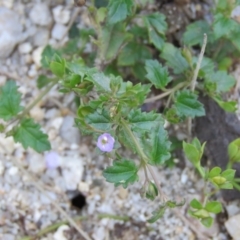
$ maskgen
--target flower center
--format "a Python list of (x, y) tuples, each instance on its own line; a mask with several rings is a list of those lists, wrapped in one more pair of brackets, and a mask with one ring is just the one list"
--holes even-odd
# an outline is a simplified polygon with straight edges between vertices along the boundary
[(101, 142), (103, 143), (101, 144), (106, 144), (108, 142), (108, 138), (105, 136), (103, 137)]

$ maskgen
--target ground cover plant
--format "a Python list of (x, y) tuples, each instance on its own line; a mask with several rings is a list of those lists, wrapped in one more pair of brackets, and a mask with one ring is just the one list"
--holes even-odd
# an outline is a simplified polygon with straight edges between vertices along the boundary
[[(219, 201), (213, 200), (212, 196), (222, 189), (240, 189), (239, 179), (235, 178), (234, 163), (240, 162), (240, 138), (231, 142), (228, 147), (229, 163), (225, 170), (217, 166), (210, 169), (203, 167), (201, 161), (206, 143), (202, 143), (192, 135), (192, 119), (206, 115), (204, 105), (198, 100), (199, 94), (209, 95), (222, 109), (228, 112), (236, 112), (238, 102), (225, 100), (224, 94), (232, 89), (237, 81), (228, 72), (234, 60), (239, 57), (240, 45), (240, 24), (230, 16), (234, 8), (240, 5), (239, 1), (230, 0), (226, 1), (217, 1), (212, 10), (213, 18), (211, 22), (204, 20), (197, 21), (188, 25), (182, 37), (183, 47), (179, 48), (167, 41), (166, 35), (168, 27), (164, 14), (146, 8), (151, 1), (143, 0), (136, 1), (130, 0), (95, 1), (75, 1), (79, 5), (85, 6), (92, 24), (92, 28), (78, 30), (74, 24), (69, 34), (70, 40), (64, 48), (54, 50), (50, 45), (45, 48), (42, 58), (42, 67), (52, 73), (39, 76), (37, 83), (42, 92), (32, 103), (25, 107), (21, 105), (21, 96), (14, 81), (10, 80), (0, 89), (0, 118), (4, 120), (6, 124), (1, 124), (0, 129), (7, 137), (12, 136), (16, 142), (20, 142), (24, 148), (30, 147), (39, 152), (49, 151), (51, 147), (47, 134), (41, 130), (41, 126), (29, 117), (29, 112), (50, 90), (53, 86), (58, 85), (59, 91), (63, 94), (74, 92), (76, 96), (77, 111), (75, 121), (76, 127), (84, 134), (92, 135), (99, 152), (109, 158), (109, 166), (103, 171), (103, 175), (107, 181), (117, 186), (121, 185), (125, 188), (139, 180), (138, 171), (143, 170), (145, 174), (145, 181), (139, 192), (145, 197), (156, 202), (156, 210), (147, 222), (152, 223), (158, 220), (168, 208), (181, 207), (185, 202), (184, 198), (179, 202), (164, 193), (152, 167), (162, 166), (170, 159), (175, 147), (169, 139), (166, 125), (186, 123), (188, 130), (188, 138), (182, 141), (181, 145), (187, 159), (191, 162), (205, 182), (203, 202), (193, 198), (190, 203), (189, 214), (200, 220), (204, 226), (210, 227), (214, 219), (213, 215), (222, 212), (222, 206)], [(144, 111), (144, 104), (162, 100), (164, 109), (161, 113), (157, 109), (150, 111)], [(123, 154), (123, 148), (128, 148), (135, 154), (138, 161), (133, 160)], [(90, 43), (93, 50), (89, 53), (85, 51), (85, 46)]]

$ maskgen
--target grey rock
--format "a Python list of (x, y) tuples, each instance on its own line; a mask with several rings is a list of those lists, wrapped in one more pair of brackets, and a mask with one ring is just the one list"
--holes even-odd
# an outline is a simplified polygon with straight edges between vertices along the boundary
[(71, 144), (73, 143), (78, 144), (80, 143), (80, 134), (78, 129), (74, 127), (74, 118), (71, 116), (66, 116), (63, 121), (62, 125), (60, 129), (60, 134), (61, 138), (65, 140), (67, 142)]
[(57, 40), (61, 40), (63, 39), (66, 32), (67, 31), (67, 27), (64, 25), (58, 23), (56, 24), (55, 24), (52, 30), (52, 34), (51, 32), (52, 38), (53, 38)]
[(39, 27), (36, 29), (36, 33), (32, 36), (32, 42), (34, 46), (44, 46), (48, 44), (49, 37), (49, 35), (50, 37), (49, 30), (43, 27)]
[(69, 22), (70, 18), (70, 10), (69, 10), (65, 8), (63, 7), (65, 6), (59, 5), (52, 9), (53, 13), (53, 16), (56, 23), (65, 24), (67, 24)]
[(31, 20), (37, 25), (42, 26), (50, 26), (52, 22), (52, 18), (51, 13), (47, 5), (48, 4), (42, 3), (36, 3), (38, 4), (34, 4), (34, 6), (31, 10), (29, 15)]
[(12, 52), (16, 45), (22, 41), (26, 38), (26, 36), (23, 32), (23, 27), (20, 22), (18, 14), (4, 7), (0, 7), (0, 59), (3, 58), (7, 58)]
[(231, 236), (233, 239), (234, 240), (240, 240), (240, 229), (239, 225), (240, 221), (240, 214), (236, 215), (232, 217), (225, 222), (225, 226), (228, 232)]

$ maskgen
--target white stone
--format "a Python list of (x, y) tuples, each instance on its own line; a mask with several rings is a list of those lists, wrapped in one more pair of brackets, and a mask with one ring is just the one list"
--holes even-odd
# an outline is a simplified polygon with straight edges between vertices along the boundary
[(60, 136), (67, 142), (71, 144), (74, 143), (79, 144), (80, 142), (80, 134), (78, 129), (74, 127), (74, 118), (71, 116), (66, 116), (63, 121), (62, 125), (60, 129)]
[(7, 77), (5, 76), (0, 76), (0, 86), (2, 86), (6, 83)]
[(240, 212), (240, 208), (236, 205), (237, 203), (236, 204), (232, 203), (231, 204), (226, 206), (226, 208), (228, 215), (229, 218), (239, 213)]
[(70, 10), (64, 8), (64, 6), (60, 5), (59, 5), (54, 8), (53, 9), (53, 15), (55, 22), (62, 24), (67, 24), (69, 22), (70, 18)]
[(37, 72), (36, 65), (34, 64), (33, 63), (30, 67), (29, 72), (28, 70), (28, 75), (31, 79), (32, 78), (36, 77), (38, 73)]
[(32, 50), (32, 46), (29, 42), (25, 42), (25, 43), (20, 44), (18, 47), (19, 52), (22, 54), (26, 54), (31, 52)]
[(37, 28), (36, 32), (32, 37), (32, 41), (34, 46), (44, 46), (48, 44), (49, 37), (50, 33), (49, 30), (43, 27), (38, 27), (40, 28)]
[(44, 47), (40, 47), (36, 48), (33, 52), (32, 57), (33, 55), (33, 60), (37, 67), (40, 68), (41, 66), (42, 53), (44, 49)]
[(14, 0), (1, 0), (0, 3), (4, 6), (10, 9), (13, 7)]
[(52, 31), (52, 33), (51, 34), (54, 39), (59, 40), (63, 40), (65, 34), (67, 30), (67, 27), (61, 24), (57, 23), (56, 23), (53, 28)]
[(81, 158), (76, 156), (73, 156), (69, 157), (62, 157), (61, 162), (62, 160), (61, 166), (62, 164), (62, 174), (65, 181), (66, 187), (69, 190), (76, 190), (78, 186), (78, 183), (82, 180), (83, 170), (83, 162)]
[(26, 38), (25, 34), (22, 33), (23, 28), (20, 22), (18, 14), (4, 7), (0, 7), (0, 59), (3, 58), (7, 58), (11, 53), (17, 44), (24, 40)]
[(18, 168), (14, 166), (13, 166), (8, 170), (8, 174), (12, 176), (16, 175), (18, 172)]
[(47, 5), (48, 4), (42, 3), (36, 3), (31, 10), (29, 15), (31, 20), (36, 24), (40, 26), (50, 26), (52, 22), (52, 18), (51, 13)]
[(0, 176), (4, 173), (5, 167), (2, 161), (0, 161)]
[(53, 238), (55, 240), (68, 240), (64, 235), (64, 231), (68, 231), (70, 229), (69, 226), (65, 225), (61, 225), (63, 226), (60, 226), (56, 232), (54, 233)]
[(5, 138), (4, 136), (0, 135), (0, 152), (4, 152), (10, 154), (12, 154), (15, 149), (15, 143), (13, 139), (13, 137), (9, 137)]
[(35, 152), (33, 153), (29, 153), (26, 158), (27, 158), (27, 162), (29, 163), (29, 167), (30, 171), (33, 171), (31, 172), (39, 174), (42, 173), (45, 169), (45, 163), (44, 159), (42, 155)]
[(36, 120), (36, 121), (40, 121), (43, 120), (44, 116), (44, 112), (45, 113), (43, 109), (38, 106), (33, 107), (30, 111), (30, 116)]
[(233, 216), (225, 222), (225, 226), (228, 232), (231, 236), (233, 239), (234, 240), (240, 240), (240, 214)]

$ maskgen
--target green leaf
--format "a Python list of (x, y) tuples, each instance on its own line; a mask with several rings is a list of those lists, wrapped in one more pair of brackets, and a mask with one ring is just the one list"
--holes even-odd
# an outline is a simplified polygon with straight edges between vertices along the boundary
[(149, 223), (153, 223), (155, 222), (163, 216), (165, 212), (166, 208), (165, 206), (161, 206), (160, 208), (152, 213), (153, 215), (148, 221)]
[(192, 118), (196, 117), (204, 116), (205, 114), (205, 110), (202, 104), (197, 99), (197, 95), (187, 90), (182, 90), (184, 91), (179, 91), (176, 96), (174, 106), (176, 109), (179, 116), (193, 117)]
[(228, 169), (224, 171), (223, 171), (221, 175), (223, 177), (227, 180), (230, 181), (232, 181), (234, 178), (236, 170), (232, 169)]
[(183, 142), (183, 147), (184, 153), (189, 161), (195, 166), (199, 165), (201, 158), (201, 154), (197, 148), (191, 144), (187, 143), (184, 140)]
[(86, 122), (95, 129), (98, 130), (106, 132), (110, 130), (112, 125), (111, 122), (110, 117), (108, 112), (104, 110), (100, 111), (102, 112), (96, 111), (93, 113), (86, 116), (85, 119)]
[(163, 48), (161, 56), (164, 60), (166, 60), (168, 66), (172, 68), (175, 74), (179, 74), (182, 73), (188, 69), (189, 65), (186, 59), (182, 56), (181, 51), (173, 46), (172, 44), (166, 43)]
[(208, 218), (203, 218), (201, 221), (201, 222), (205, 227), (210, 228), (212, 226), (213, 222), (213, 218), (211, 217), (206, 217)]
[(235, 162), (240, 162), (240, 138), (237, 138), (228, 145), (228, 154), (230, 162), (234, 163)]
[(161, 114), (153, 113), (155, 112), (151, 112), (145, 113), (147, 112), (141, 112), (141, 110), (139, 109), (134, 109), (129, 113), (128, 118), (129, 125), (133, 131), (137, 132), (140, 131), (144, 131), (148, 132), (152, 129), (157, 127), (159, 123), (164, 124), (164, 122), (160, 115)]
[(219, 176), (222, 171), (223, 170), (219, 167), (215, 167), (212, 169), (211, 170), (209, 173), (209, 177), (212, 178), (218, 176)]
[(51, 82), (51, 79), (50, 79), (44, 75), (40, 75), (37, 80), (37, 86), (40, 90), (41, 89), (47, 85)]
[(226, 92), (228, 91), (235, 85), (236, 81), (231, 75), (228, 75), (226, 71), (218, 71), (208, 76), (207, 77), (206, 81), (212, 83), (216, 84), (216, 89), (217, 93)]
[(52, 71), (53, 74), (60, 78), (62, 78), (64, 76), (65, 72), (65, 66), (64, 62), (60, 62), (62, 63), (53, 61), (49, 64), (51, 65), (49, 66), (51, 71)]
[(130, 184), (134, 183), (134, 182), (138, 181), (138, 174), (137, 176), (138, 169), (136, 165), (132, 160), (126, 159), (122, 159), (119, 161), (115, 161), (113, 162), (113, 166), (108, 167), (103, 171), (103, 175), (106, 179), (106, 181), (113, 183), (117, 186), (121, 185), (125, 188)]
[(146, 77), (150, 80), (150, 81), (156, 88), (161, 89), (163, 88), (170, 82), (171, 78), (169, 77), (167, 68), (162, 66), (157, 60), (147, 60), (145, 66), (147, 73)]
[[(132, 66), (136, 64), (136, 63), (141, 63), (147, 59), (153, 58), (152, 57), (150, 50), (147, 47), (142, 44), (138, 43), (134, 41), (131, 41), (126, 45), (120, 53), (118, 57), (118, 62), (116, 63), (120, 66)], [(143, 68), (138, 64), (137, 67), (138, 68)]]
[(162, 49), (164, 45), (164, 36), (167, 29), (167, 24), (165, 20), (166, 16), (160, 13), (154, 13), (149, 15), (144, 18), (145, 23), (148, 29), (149, 38), (151, 43), (153, 43), (156, 48), (160, 50), (162, 50)]
[(156, 165), (164, 163), (164, 161), (168, 160), (171, 156), (170, 151), (170, 146), (171, 144), (168, 139), (167, 130), (166, 132), (162, 123), (159, 123), (157, 127), (153, 129), (152, 130), (150, 134), (150, 140), (152, 148), (151, 149), (149, 163), (153, 165)]
[(228, 36), (230, 34), (238, 28), (238, 26), (237, 22), (228, 17), (227, 17), (220, 13), (219, 13), (214, 16), (214, 21), (213, 25), (214, 33), (216, 37), (216, 38), (220, 38), (224, 36)]
[(15, 128), (12, 133), (12, 135), (15, 141), (21, 143), (25, 149), (29, 147), (33, 148), (36, 151), (40, 153), (41, 152), (47, 151), (51, 149), (50, 143), (49, 143), (47, 135), (41, 131), (40, 126), (40, 125), (35, 123), (30, 117), (29, 119), (23, 119), (20, 123), (20, 125)]
[(213, 97), (213, 99), (217, 102), (219, 106), (227, 112), (232, 112), (232, 113), (236, 112), (237, 108), (237, 102), (235, 101), (230, 101), (226, 102), (224, 101), (219, 97)]
[(132, 34), (126, 32), (125, 26), (122, 22), (114, 25), (108, 25), (104, 27), (103, 26), (101, 37), (101, 45), (99, 46), (101, 50), (102, 54), (104, 54), (104, 58), (106, 61), (110, 61), (117, 57), (118, 54), (121, 48), (126, 44), (132, 39)]
[(183, 35), (183, 40), (185, 44), (189, 46), (200, 45), (202, 44), (204, 34), (206, 33), (208, 37), (208, 42), (212, 42), (213, 40), (213, 34), (209, 24), (206, 20), (200, 20), (188, 25), (187, 28), (186, 32)]
[(221, 189), (233, 189), (233, 184), (229, 182), (227, 182), (219, 186)]
[(110, 24), (114, 24), (121, 21), (125, 20), (127, 17), (128, 16), (132, 14), (133, 1), (131, 0), (110, 0), (109, 4), (107, 8), (108, 8), (108, 21)]
[(60, 55), (59, 51), (55, 49), (54, 49), (49, 45), (47, 45), (44, 49), (42, 53), (41, 63), (44, 68), (48, 68), (50, 64), (50, 63), (53, 59), (55, 55)]
[(190, 206), (195, 209), (199, 209), (199, 210), (203, 208), (202, 205), (198, 200), (194, 199), (190, 202)]
[(93, 77), (89, 79), (97, 88), (98, 90), (102, 91), (111, 92), (110, 83), (110, 78), (106, 76), (102, 73), (96, 73), (91, 76)]
[(7, 81), (5, 85), (1, 87), (0, 88), (0, 118), (1, 118), (6, 121), (11, 119), (17, 115), (22, 109), (22, 108), (20, 105), (21, 98), (21, 94), (17, 91), (17, 87), (15, 82), (12, 79), (11, 81)]
[(205, 207), (205, 209), (209, 212), (214, 213), (216, 214), (221, 212), (222, 211), (222, 207), (221, 203), (216, 201), (211, 201), (213, 202), (208, 202)]
[(153, 201), (158, 195), (158, 190), (155, 184), (151, 182), (149, 182), (146, 190), (146, 198), (151, 200)]

